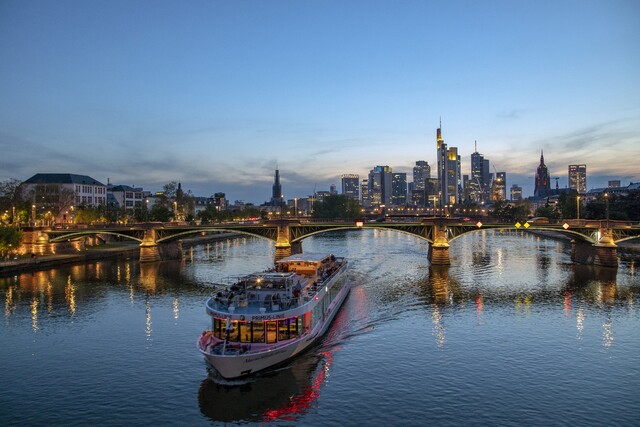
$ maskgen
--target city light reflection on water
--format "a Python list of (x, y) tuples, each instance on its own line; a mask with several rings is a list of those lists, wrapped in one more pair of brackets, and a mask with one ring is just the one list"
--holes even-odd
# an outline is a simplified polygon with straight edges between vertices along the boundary
[[(630, 425), (640, 417), (640, 376), (632, 374), (640, 348), (640, 314), (634, 302), (640, 292), (633, 262), (622, 261), (618, 270), (572, 265), (566, 244), (529, 234), (481, 231), (460, 237), (451, 243), (451, 267), (429, 266), (426, 243), (407, 235), (381, 230), (362, 230), (321, 235), (303, 241), (305, 252), (329, 251), (349, 257), (355, 286), (325, 338), (311, 350), (282, 367), (245, 380), (228, 382), (210, 372), (195, 348), (196, 338), (210, 324), (202, 305), (218, 283), (228, 283), (231, 277), (271, 266), (275, 252), (270, 242), (244, 237), (185, 247), (185, 261), (143, 264), (127, 259), (64, 267), (0, 279), (0, 294), (4, 300), (3, 326), (0, 330), (0, 366), (7, 366), (0, 391), (0, 424), (223, 424), (348, 424), (354, 420), (345, 414), (358, 414), (358, 424), (374, 425), (477, 424), (537, 424)], [(46, 364), (47, 380), (38, 375)]]

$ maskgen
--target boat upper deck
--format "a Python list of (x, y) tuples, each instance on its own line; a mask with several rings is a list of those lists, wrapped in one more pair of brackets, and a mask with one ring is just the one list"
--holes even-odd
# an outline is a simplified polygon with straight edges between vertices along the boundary
[(237, 314), (260, 315), (270, 314), (298, 308), (309, 302), (346, 267), (347, 261), (343, 258), (337, 258), (333, 255), (325, 256), (299, 254), (280, 260), (274, 269), (260, 273), (240, 277), (237, 281), (225, 289), (218, 292), (206, 302), (207, 308), (212, 314), (229, 315)]

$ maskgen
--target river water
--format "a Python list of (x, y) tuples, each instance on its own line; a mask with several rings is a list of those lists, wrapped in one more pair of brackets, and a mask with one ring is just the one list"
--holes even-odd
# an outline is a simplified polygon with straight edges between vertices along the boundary
[(411, 236), (384, 230), (358, 230), (317, 235), (303, 242), (305, 252), (330, 251), (351, 260), (351, 277), (356, 284), (325, 338), (311, 350), (281, 368), (245, 380), (226, 381), (209, 372), (195, 345), (199, 334), (211, 323), (203, 307), (215, 284), (228, 282), (228, 277), (271, 267), (274, 254), (273, 243), (258, 239), (238, 238), (186, 248), (184, 261), (141, 265), (135, 260), (113, 260), (32, 273), (0, 279), (2, 314), (0, 333), (0, 425), (234, 425), (456, 425), (638, 425), (640, 418), (640, 285), (633, 262), (623, 260), (617, 270), (572, 265), (567, 244), (524, 233), (483, 231), (465, 235), (451, 242), (451, 267), (431, 267), (427, 259), (427, 243)]

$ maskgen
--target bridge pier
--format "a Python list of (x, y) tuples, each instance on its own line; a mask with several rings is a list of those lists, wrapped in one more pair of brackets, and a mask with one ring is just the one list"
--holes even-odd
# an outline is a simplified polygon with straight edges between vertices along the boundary
[[(289, 223), (285, 221), (276, 221), (277, 231), (277, 236), (275, 246), (275, 262), (281, 259), (289, 256), (293, 253), (299, 253), (294, 251), (293, 247), (290, 241), (290, 234)], [(301, 243), (298, 245), (294, 243), (297, 249), (301, 250)]]
[(432, 265), (450, 265), (449, 249), (449, 245), (447, 237), (446, 238), (447, 232), (446, 226), (435, 225), (434, 228), (434, 242), (429, 247), (428, 258)]
[(140, 246), (140, 262), (142, 263), (155, 262), (163, 260), (178, 259), (182, 259), (183, 255), (182, 250), (182, 241), (178, 240), (164, 243), (157, 243), (155, 229), (149, 229), (145, 231), (143, 240)]
[(573, 239), (571, 241), (571, 261), (575, 263), (589, 265), (593, 264), (596, 256), (596, 249), (593, 244), (581, 242)]
[(155, 229), (152, 228), (145, 230), (143, 240), (140, 246), (140, 257), (139, 259), (141, 263), (161, 261), (160, 254), (156, 240), (156, 234)]
[(167, 260), (182, 259), (183, 255), (182, 250), (182, 240), (178, 240), (164, 243), (159, 243), (143, 242), (140, 246), (140, 257), (139, 259), (141, 263), (157, 262), (158, 261)]
[(618, 264), (617, 250), (617, 246), (614, 241), (612, 229), (599, 229), (599, 238), (597, 242), (594, 246), (596, 250), (594, 261), (594, 264), (600, 266), (617, 268)]

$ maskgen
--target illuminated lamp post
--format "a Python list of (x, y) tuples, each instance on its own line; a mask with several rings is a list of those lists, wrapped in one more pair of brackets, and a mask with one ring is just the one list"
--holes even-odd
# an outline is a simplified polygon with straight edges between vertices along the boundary
[(32, 206), (32, 210), (31, 214), (32, 218), (32, 225), (35, 226), (36, 218), (36, 206), (34, 203)]
[(576, 198), (577, 212), (577, 218), (579, 221), (580, 217), (580, 197), (578, 194)]
[(604, 193), (605, 200), (606, 206), (606, 214), (607, 228), (609, 228), (609, 197), (608, 193)]

